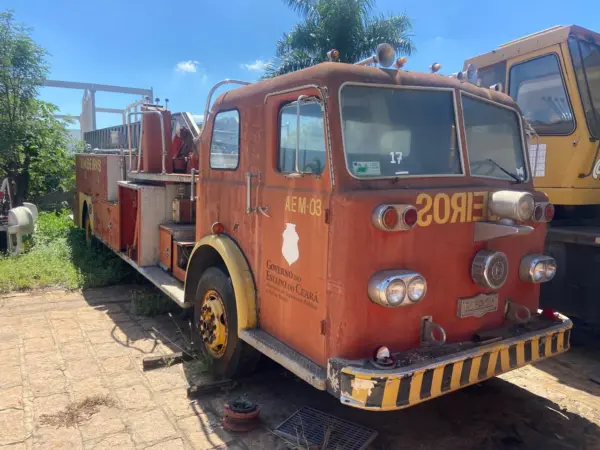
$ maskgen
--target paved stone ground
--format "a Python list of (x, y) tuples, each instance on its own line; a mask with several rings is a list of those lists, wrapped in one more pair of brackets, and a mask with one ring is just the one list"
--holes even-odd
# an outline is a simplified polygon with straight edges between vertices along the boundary
[[(39, 449), (202, 449), (227, 448), (248, 450), (289, 448), (270, 431), (299, 407), (309, 405), (375, 429), (380, 433), (374, 449), (600, 449), (600, 386), (589, 379), (600, 374), (599, 352), (577, 350), (406, 410), (389, 413), (372, 413), (345, 407), (329, 395), (315, 390), (290, 374), (273, 366), (244, 382), (232, 393), (219, 393), (191, 402), (186, 398), (186, 387), (200, 375), (199, 363), (192, 363), (143, 372), (140, 363), (144, 356), (171, 353), (180, 342), (174, 321), (166, 316), (148, 318), (129, 315), (130, 287), (117, 287), (74, 293), (51, 291), (17, 294), (0, 298), (0, 450)], [(223, 430), (220, 424), (225, 400), (242, 393), (260, 403), (264, 427), (249, 434), (235, 435)], [(112, 407), (103, 406), (90, 419), (70, 428), (45, 425), (40, 416), (61, 412), (67, 405), (98, 394), (107, 395), (115, 401)]]

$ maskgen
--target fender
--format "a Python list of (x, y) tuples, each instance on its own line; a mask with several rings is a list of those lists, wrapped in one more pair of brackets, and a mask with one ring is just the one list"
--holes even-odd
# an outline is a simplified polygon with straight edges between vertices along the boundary
[[(186, 272), (185, 295), (185, 302), (196, 293), (191, 291), (201, 275), (196, 266), (201, 264), (202, 273), (211, 264), (194, 263), (195, 257), (201, 254), (201, 249), (208, 247), (216, 251), (225, 264), (231, 278), (236, 300), (238, 331), (250, 328), (257, 328), (257, 306), (256, 290), (253, 276), (247, 261), (244, 255), (236, 242), (226, 235), (207, 235), (196, 243), (189, 260)], [(190, 280), (192, 285), (188, 286)]]

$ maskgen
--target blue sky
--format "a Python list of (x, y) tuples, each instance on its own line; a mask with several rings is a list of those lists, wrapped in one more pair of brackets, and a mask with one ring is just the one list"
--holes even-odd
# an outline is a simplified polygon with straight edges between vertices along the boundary
[[(279, 0), (189, 0), (177, 3), (153, 0), (2, 0), (0, 9), (13, 8), (18, 20), (32, 26), (34, 38), (50, 52), (51, 79), (147, 88), (152, 87), (156, 96), (170, 99), (169, 107), (174, 111), (188, 111), (199, 114), (203, 112), (206, 95), (214, 83), (227, 77), (252, 81), (258, 78), (263, 63), (273, 56), (276, 40), (300, 19)], [(378, 0), (376, 9), (383, 13), (407, 13), (413, 20), (413, 35), (418, 51), (410, 57), (405, 69), (424, 72), (434, 60), (443, 64), (442, 74), (459, 70), (466, 58), (488, 51), (507, 41), (559, 24), (577, 24), (600, 32), (600, 16), (597, 12), (597, 0), (578, 0), (567, 4), (562, 0), (516, 0), (475, 2), (439, 0)], [(41, 92), (42, 99), (58, 104), (63, 114), (80, 114), (82, 91), (45, 87)], [(138, 98), (130, 96), (106, 93), (97, 93), (97, 107), (121, 108)], [(118, 115), (98, 114), (98, 127), (120, 123)]]

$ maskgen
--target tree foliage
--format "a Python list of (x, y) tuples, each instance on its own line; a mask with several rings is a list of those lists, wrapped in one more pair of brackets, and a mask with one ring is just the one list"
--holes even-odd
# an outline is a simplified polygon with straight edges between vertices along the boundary
[(410, 19), (404, 14), (396, 15), (374, 15), (375, 0), (283, 0), (288, 6), (301, 15), (302, 21), (278, 41), (276, 47), (276, 59), (266, 68), (265, 77), (271, 77), (305, 68), (327, 60), (327, 52), (332, 49), (338, 49), (341, 62), (353, 63), (373, 55), (378, 44), (386, 42), (392, 45), (398, 54), (410, 54), (416, 50), (410, 35), (412, 27)]
[(69, 136), (64, 124), (54, 118), (55, 106), (37, 99), (38, 89), (43, 83), (48, 72), (45, 50), (35, 43), (31, 36), (30, 29), (16, 22), (12, 11), (0, 13), (0, 179), (8, 176), (15, 185), (14, 199), (18, 205), (29, 196), (34, 196), (60, 189), (68, 189), (74, 172), (72, 157), (67, 148)]

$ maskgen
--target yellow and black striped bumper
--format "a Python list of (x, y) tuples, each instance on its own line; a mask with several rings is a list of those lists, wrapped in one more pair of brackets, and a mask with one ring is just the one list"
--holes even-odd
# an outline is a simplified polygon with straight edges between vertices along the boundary
[(339, 398), (342, 403), (361, 409), (385, 411), (403, 409), (526, 365), (565, 352), (570, 346), (571, 321), (561, 315), (562, 324), (553, 323), (550, 327), (492, 343), (449, 354), (439, 358), (393, 369), (379, 369), (365, 361), (353, 361), (338, 359), (330, 359), (328, 366), (328, 390)]

